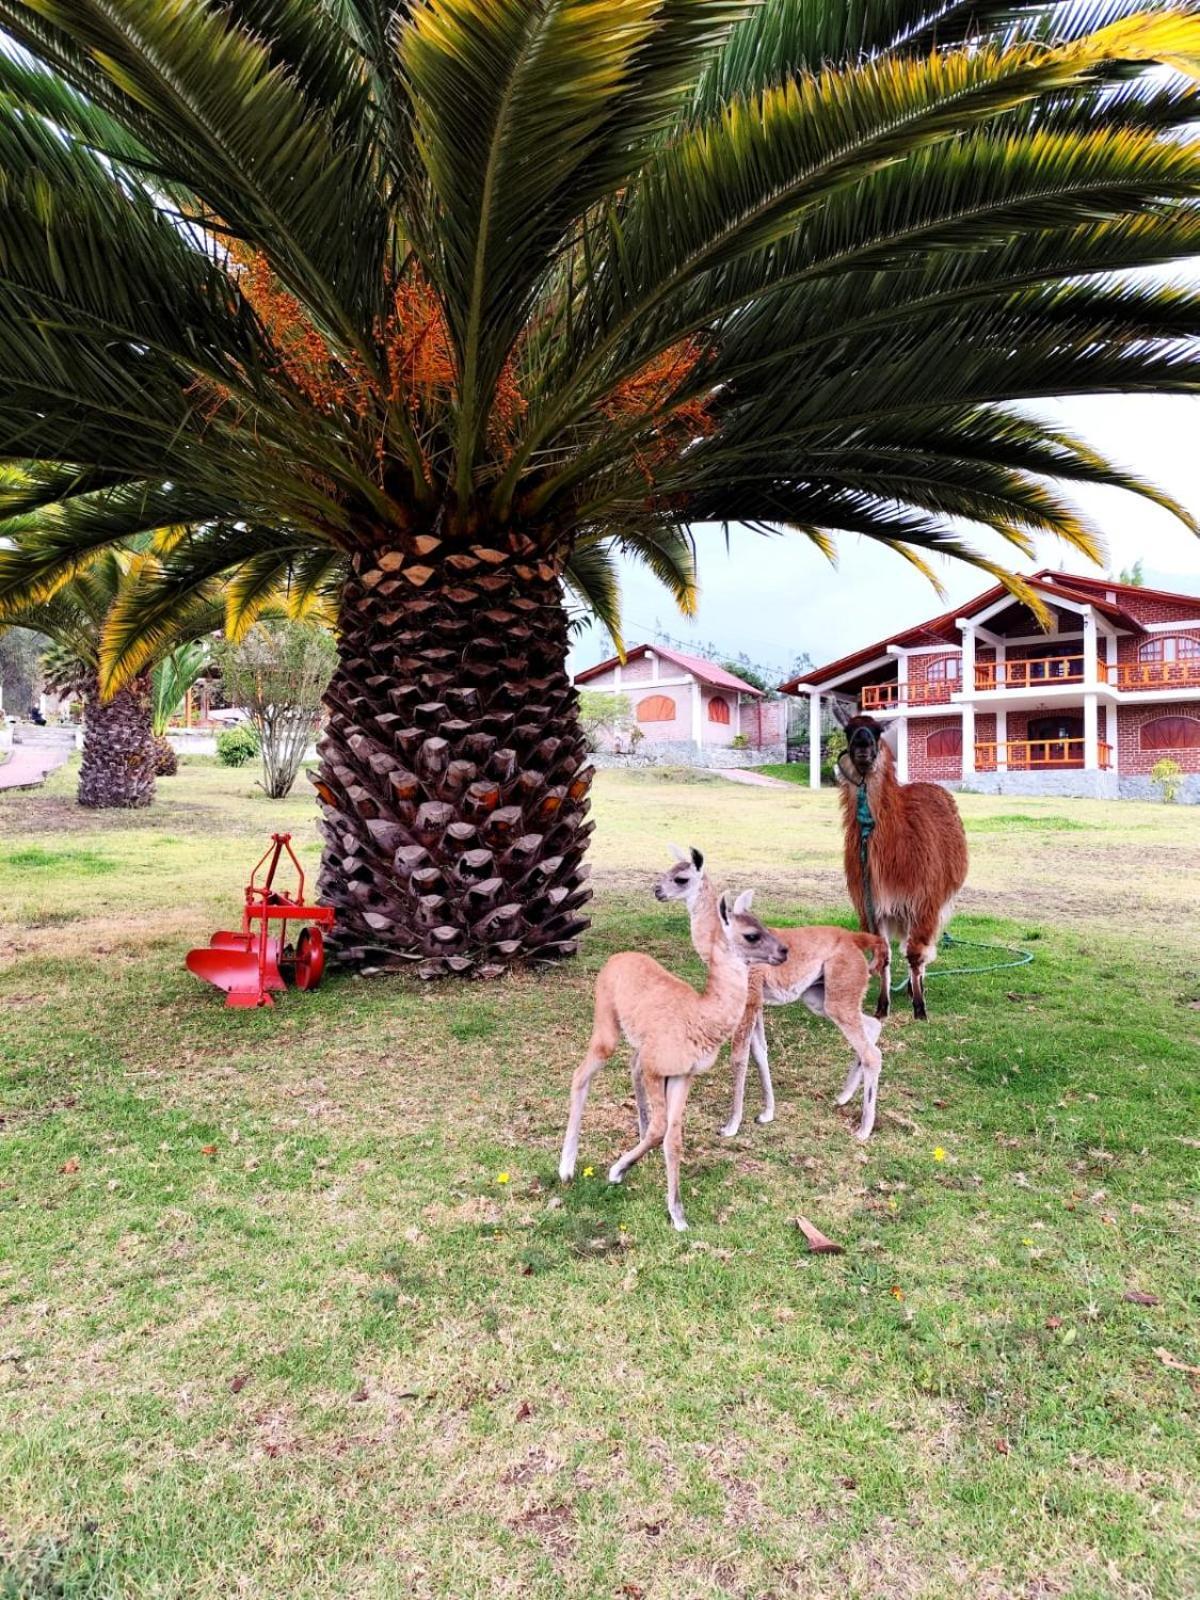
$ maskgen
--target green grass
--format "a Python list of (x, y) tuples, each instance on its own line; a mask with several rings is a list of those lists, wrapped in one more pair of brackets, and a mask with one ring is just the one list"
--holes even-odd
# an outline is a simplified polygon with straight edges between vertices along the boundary
[[(310, 798), (266, 802), (247, 773), (190, 762), (144, 816), (83, 814), (71, 802), (72, 771), (41, 791), (0, 799), (0, 1484), (0, 1597), (535, 1596), (1057, 1597), (1180, 1600), (1195, 1595), (1200, 1522), (1197, 1376), (1162, 1360), (1200, 1367), (1197, 1170), (1200, 983), (1195, 942), (1195, 813), (1180, 808), (963, 797), (973, 866), (954, 932), (1033, 948), (1032, 966), (930, 984), (931, 1023), (888, 1023), (879, 1131), (863, 1152), (832, 1105), (846, 1051), (830, 1027), (791, 1007), (769, 1018), (780, 1118), (720, 1141), (729, 1081), (720, 1063), (689, 1103), (684, 1186), (692, 1233), (670, 1231), (657, 1156), (612, 1190), (602, 1177), (633, 1124), (624, 1064), (598, 1079), (584, 1126), (580, 1180), (564, 1193), (554, 1177), (569, 1075), (587, 1038), (591, 981), (607, 953), (636, 944), (696, 979), (683, 916), (649, 896), (671, 840), (702, 845), (722, 882), (755, 888), (767, 916), (847, 920), (833, 795), (604, 773), (597, 779), (594, 930), (571, 968), (478, 988), (339, 979), (266, 1012), (230, 1012), (182, 968), (184, 951), (237, 919), (242, 882), (273, 828), (292, 827), (316, 866)], [(846, 1247), (843, 1257), (808, 1256), (791, 1219), (802, 1212)]]

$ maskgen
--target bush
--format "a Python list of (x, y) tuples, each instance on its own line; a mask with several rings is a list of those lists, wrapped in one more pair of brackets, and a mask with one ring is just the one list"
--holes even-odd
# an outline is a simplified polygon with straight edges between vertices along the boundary
[(1183, 776), (1183, 768), (1173, 759), (1165, 756), (1152, 767), (1150, 775), (1153, 782), (1158, 786), (1164, 802), (1171, 803), (1176, 800)]
[(155, 775), (159, 777), (172, 776), (176, 775), (178, 770), (178, 759), (176, 751), (166, 736), (161, 734), (154, 737), (155, 764)]
[(730, 743), (730, 748), (741, 750), (749, 748), (750, 744), (749, 737), (743, 733), (738, 733), (732, 739)]
[(284, 798), (292, 787), (308, 744), (318, 731), (323, 696), (336, 665), (337, 647), (329, 631), (311, 622), (272, 621), (255, 624), (238, 644), (222, 643), (213, 654), (222, 675), (223, 689), (231, 704), (244, 708), (255, 731), (263, 769), (262, 787), (270, 798)]
[(225, 766), (240, 768), (259, 754), (259, 738), (254, 729), (248, 724), (241, 724), (234, 727), (223, 730), (217, 735), (216, 744), (218, 758)]

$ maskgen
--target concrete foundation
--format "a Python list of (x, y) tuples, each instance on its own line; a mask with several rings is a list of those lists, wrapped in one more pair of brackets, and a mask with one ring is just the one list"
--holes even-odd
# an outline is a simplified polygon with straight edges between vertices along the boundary
[[(1031, 796), (1098, 799), (1132, 799), (1146, 801), (1161, 801), (1163, 797), (1160, 787), (1148, 776), (1123, 776), (1107, 771), (1063, 771), (1017, 772), (976, 774), (960, 783), (948, 783), (946, 787), (961, 791), (995, 795)], [(1176, 798), (1179, 804), (1200, 804), (1200, 773), (1182, 776)]]
[(689, 741), (652, 742), (644, 741), (634, 752), (619, 754), (603, 751), (592, 751), (591, 760), (596, 769), (619, 768), (632, 769), (656, 767), (727, 768), (752, 768), (770, 764), (784, 764), (787, 754), (785, 744), (768, 745), (760, 749), (747, 749), (718, 746), (699, 748)]

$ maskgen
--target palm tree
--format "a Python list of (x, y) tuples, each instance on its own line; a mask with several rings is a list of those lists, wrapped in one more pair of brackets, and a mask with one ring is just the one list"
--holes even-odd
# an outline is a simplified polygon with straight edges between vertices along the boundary
[(173, 776), (178, 772), (178, 757), (167, 736), (167, 728), (192, 688), (208, 667), (211, 657), (211, 642), (206, 639), (193, 639), (182, 644), (158, 662), (150, 675), (151, 723), (155, 752), (155, 776)]
[(36, 629), (52, 641), (42, 660), (43, 680), (54, 693), (80, 697), (84, 705), (84, 737), (77, 797), (80, 805), (91, 808), (143, 808), (154, 802), (156, 763), (150, 673), (136, 672), (107, 699), (99, 691), (99, 645), (104, 622), (128, 570), (128, 561), (117, 551), (101, 551), (49, 598), (13, 612), (0, 623)]
[(1124, 273), (1195, 254), (1200, 241), (1195, 139), (1200, 24), (1190, 3), (1008, 0), (607, 0), (0, 0), (0, 22), (23, 49), (0, 54), (0, 456), (29, 464), (30, 486), (3, 499), (0, 596), (52, 590), (88, 552), (137, 531), (169, 529), (159, 560), (109, 617), (101, 672), (107, 689), (142, 670), (178, 605), (220, 583), (235, 630), (282, 581), (298, 599), (338, 580), (340, 653), (322, 746), (323, 894), (338, 908), (338, 954), (356, 966), (484, 973), (572, 951), (584, 922), (588, 770), (565, 663), (564, 567), (573, 552), (601, 582), (614, 538), (657, 562), (702, 519), (795, 531), (827, 550), (837, 533), (859, 533), (922, 564), (933, 551), (988, 565), (957, 531), (959, 518), (992, 527), (1023, 551), (1039, 531), (1096, 548), (1053, 479), (1152, 487), (1005, 403), (1086, 391), (1195, 391), (1196, 293)]

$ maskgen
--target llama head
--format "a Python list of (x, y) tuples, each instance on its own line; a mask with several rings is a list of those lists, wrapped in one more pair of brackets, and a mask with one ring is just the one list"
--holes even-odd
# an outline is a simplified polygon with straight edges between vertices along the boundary
[(870, 716), (856, 714), (843, 722), (847, 741), (847, 751), (839, 758), (838, 769), (842, 776), (858, 783), (865, 781), (879, 764), (884, 732), (883, 725)]
[(789, 958), (787, 948), (779, 938), (762, 924), (749, 910), (754, 891), (746, 890), (731, 902), (728, 894), (722, 894), (718, 903), (718, 914), (728, 947), (740, 959), (748, 965), (754, 964), (781, 965)]
[(662, 875), (655, 887), (655, 897), (662, 902), (685, 900), (690, 906), (702, 883), (704, 874), (704, 856), (695, 846), (687, 850), (673, 844), (669, 847), (675, 859), (675, 864)]

